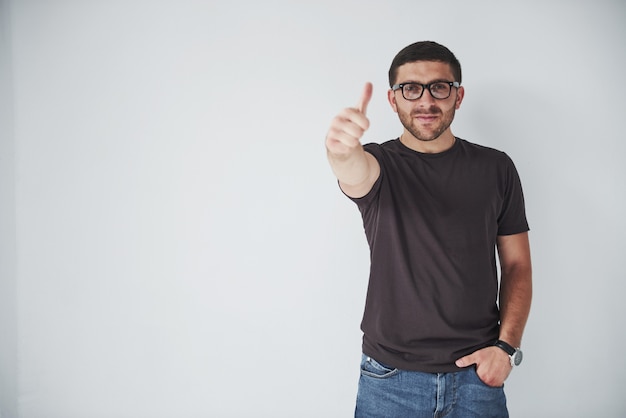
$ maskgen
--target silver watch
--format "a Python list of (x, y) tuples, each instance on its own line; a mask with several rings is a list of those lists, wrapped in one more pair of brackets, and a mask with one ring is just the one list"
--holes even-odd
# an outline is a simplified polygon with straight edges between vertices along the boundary
[(505, 342), (501, 340), (497, 340), (494, 344), (494, 346), (498, 347), (504, 351), (508, 354), (510, 359), (510, 363), (512, 367), (517, 366), (521, 363), (523, 358), (523, 354), (520, 348), (515, 348)]

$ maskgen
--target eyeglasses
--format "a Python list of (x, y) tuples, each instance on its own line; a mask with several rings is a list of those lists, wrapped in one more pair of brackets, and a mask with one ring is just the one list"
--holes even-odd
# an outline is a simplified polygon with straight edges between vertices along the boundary
[(452, 87), (458, 88), (461, 85), (457, 82), (438, 81), (429, 84), (425, 84), (410, 82), (408, 83), (396, 84), (391, 87), (393, 91), (401, 89), (403, 97), (407, 100), (416, 100), (422, 97), (425, 90), (428, 89), (432, 97), (436, 99), (446, 99), (450, 96)]

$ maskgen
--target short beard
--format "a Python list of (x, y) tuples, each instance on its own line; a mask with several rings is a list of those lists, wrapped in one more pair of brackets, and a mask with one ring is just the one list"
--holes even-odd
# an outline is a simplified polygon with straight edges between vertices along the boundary
[[(437, 106), (433, 106), (426, 111), (408, 113), (398, 112), (399, 117), (402, 124), (409, 133), (419, 141), (429, 142), (437, 139), (450, 127), (455, 115), (455, 107), (452, 107), (448, 112), (444, 113)], [(431, 131), (424, 131), (423, 129), (419, 129), (415, 124), (414, 117), (421, 114), (443, 115), (442, 119), (436, 127)]]

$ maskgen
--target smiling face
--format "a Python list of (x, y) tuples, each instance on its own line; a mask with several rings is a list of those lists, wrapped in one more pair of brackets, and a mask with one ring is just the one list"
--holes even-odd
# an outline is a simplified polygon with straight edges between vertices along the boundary
[[(454, 142), (454, 137), (450, 129), (456, 110), (460, 107), (464, 94), (464, 87), (453, 87), (450, 96), (446, 99), (434, 99), (427, 89), (418, 100), (408, 100), (403, 97), (401, 89), (388, 91), (388, 98), (393, 110), (397, 113), (404, 128), (404, 132), (401, 138), (402, 142), (410, 148), (423, 152), (440, 152), (452, 146)], [(436, 61), (417, 61), (404, 64), (397, 69), (396, 84), (413, 82), (427, 84), (437, 81), (451, 82), (455, 80), (449, 64)]]

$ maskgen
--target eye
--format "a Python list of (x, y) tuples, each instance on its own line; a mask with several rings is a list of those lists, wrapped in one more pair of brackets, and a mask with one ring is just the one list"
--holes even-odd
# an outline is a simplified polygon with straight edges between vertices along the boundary
[(421, 85), (410, 83), (412, 84), (405, 84), (404, 86), (404, 90), (409, 93), (413, 93), (421, 91), (422, 88)]
[(435, 83), (431, 85), (431, 91), (434, 93), (447, 93), (449, 86), (447, 83), (439, 82), (440, 83)]

